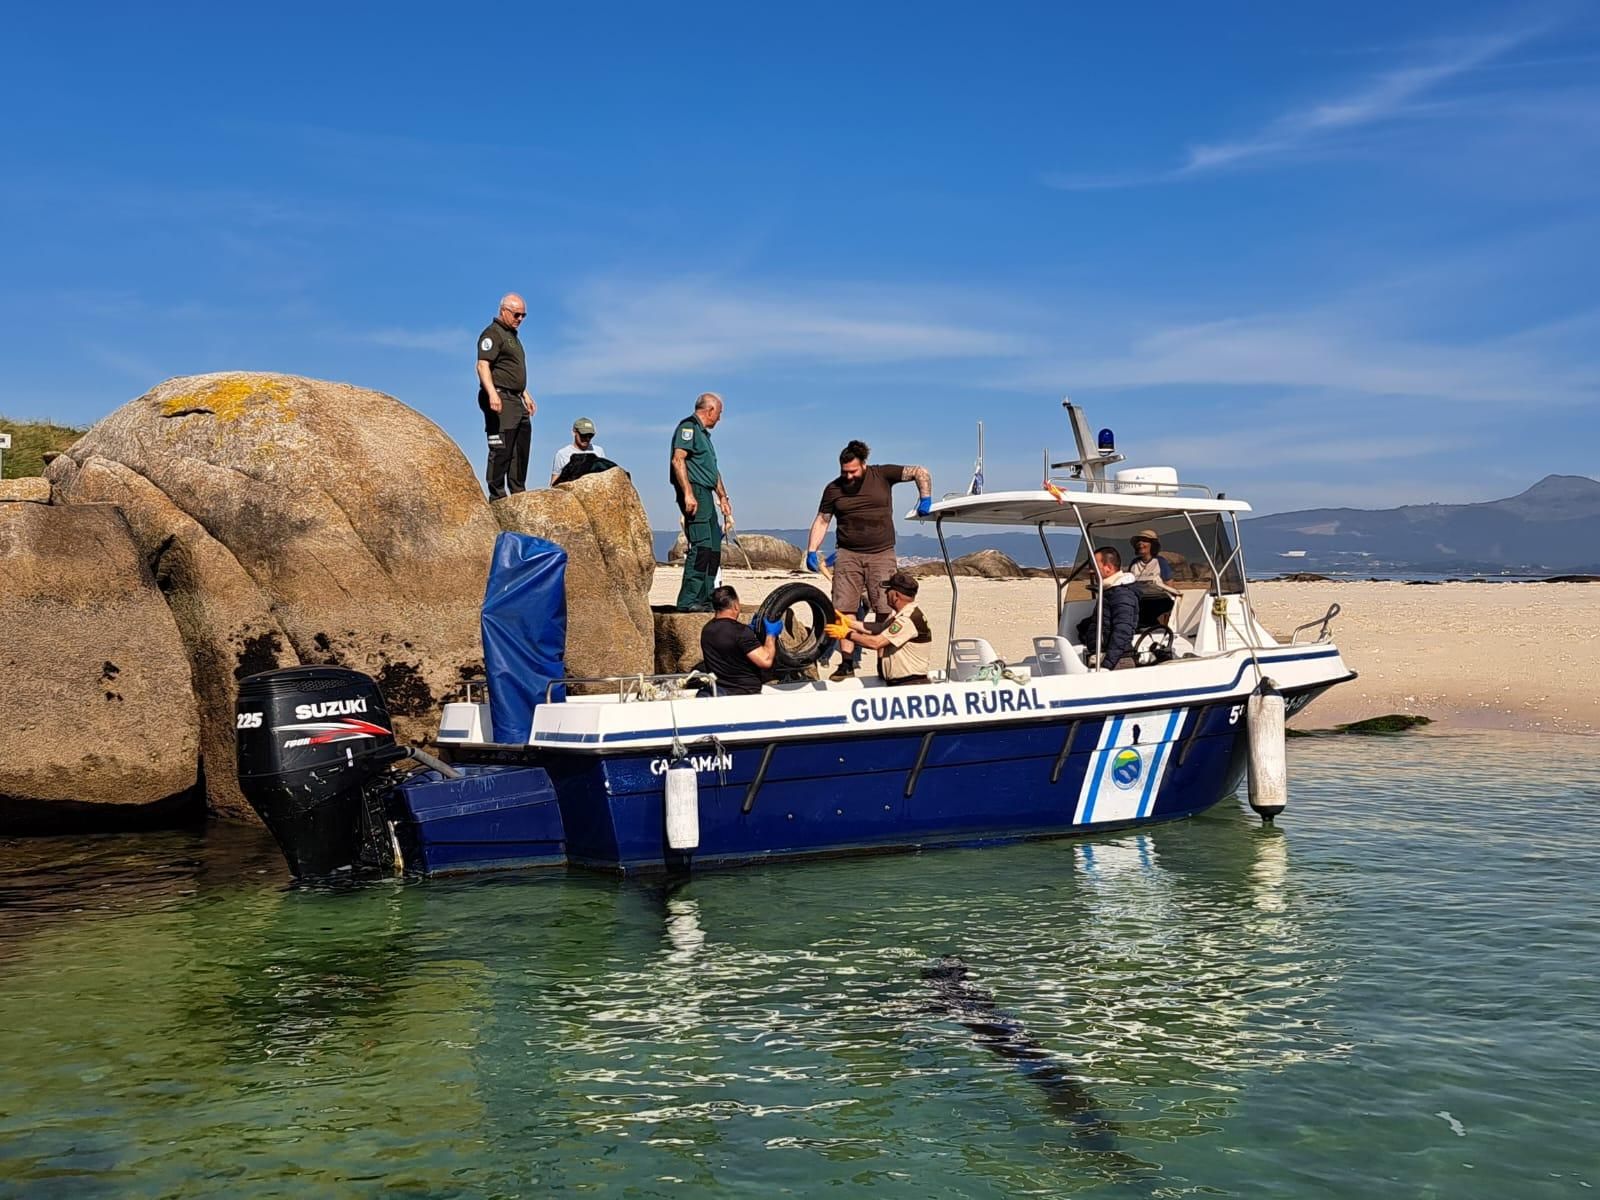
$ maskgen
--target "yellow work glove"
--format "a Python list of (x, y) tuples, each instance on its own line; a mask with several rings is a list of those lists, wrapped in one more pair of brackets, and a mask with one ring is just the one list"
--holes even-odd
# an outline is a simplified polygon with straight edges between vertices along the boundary
[(850, 634), (850, 627), (842, 620), (825, 625), (824, 630), (825, 635), (836, 640), (842, 640)]

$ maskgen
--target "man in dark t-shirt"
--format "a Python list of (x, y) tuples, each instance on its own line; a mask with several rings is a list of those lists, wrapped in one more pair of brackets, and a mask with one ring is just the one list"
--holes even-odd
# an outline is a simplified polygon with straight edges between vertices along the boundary
[(710, 597), (715, 616), (701, 629), (701, 649), (706, 669), (716, 675), (718, 695), (750, 695), (759, 693), (763, 683), (762, 671), (770, 670), (775, 662), (777, 637), (784, 629), (781, 621), (763, 622), (764, 640), (741, 620), (741, 608), (737, 593), (732, 587), (722, 586), (713, 590)]
[(525, 354), (518, 331), (527, 311), (523, 298), (513, 293), (503, 297), (496, 317), (478, 337), (477, 375), (479, 384), (478, 403), (484, 419), (489, 452), (486, 477), (490, 500), (525, 490), (531, 438), (531, 422), (537, 406), (526, 390), (527, 375)]
[[(854, 439), (839, 453), (840, 475), (825, 488), (810, 532), (806, 561), (809, 570), (819, 570), (819, 551), (831, 520), (837, 517), (837, 555), (832, 582), (832, 601), (836, 610), (845, 615), (886, 617), (892, 612), (885, 595), (885, 582), (897, 569), (892, 488), (896, 483), (914, 481), (919, 491), (918, 513), (927, 512), (931, 504), (931, 477), (924, 466), (868, 465), (869, 446)], [(835, 682), (853, 675), (859, 665), (861, 646), (854, 646), (829, 678)]]

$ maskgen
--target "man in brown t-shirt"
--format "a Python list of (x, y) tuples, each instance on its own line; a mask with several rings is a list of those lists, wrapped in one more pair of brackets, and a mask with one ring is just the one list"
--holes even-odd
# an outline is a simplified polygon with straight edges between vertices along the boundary
[[(825, 488), (809, 536), (806, 566), (815, 572), (820, 566), (818, 553), (831, 520), (837, 516), (837, 556), (832, 583), (832, 603), (841, 614), (861, 615), (863, 602), (868, 616), (885, 617), (891, 611), (885, 596), (885, 583), (897, 567), (892, 489), (895, 483), (915, 481), (919, 490), (918, 512), (926, 512), (931, 505), (931, 476), (923, 466), (868, 465), (869, 446), (854, 439), (839, 453), (840, 475)], [(860, 659), (860, 645), (844, 656), (830, 679), (838, 681), (855, 673)]]

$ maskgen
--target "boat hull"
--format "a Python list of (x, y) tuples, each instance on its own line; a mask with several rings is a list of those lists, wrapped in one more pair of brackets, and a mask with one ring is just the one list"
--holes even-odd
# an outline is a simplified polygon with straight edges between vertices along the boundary
[(1183, 818), (1202, 812), (1236, 789), (1243, 774), (1247, 741), (1241, 704), (1230, 703), (1013, 724), (778, 741), (764, 745), (695, 744), (687, 756), (697, 776), (699, 843), (693, 850), (675, 850), (667, 844), (665, 809), (666, 752), (539, 752), (559, 800), (569, 862), (575, 865), (633, 874), (725, 867), (761, 861), (1061, 837)]

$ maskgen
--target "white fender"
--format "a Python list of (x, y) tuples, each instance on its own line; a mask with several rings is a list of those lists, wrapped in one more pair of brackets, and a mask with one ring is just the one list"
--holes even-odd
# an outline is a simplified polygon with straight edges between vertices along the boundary
[(697, 773), (691, 762), (680, 760), (671, 763), (665, 773), (665, 819), (668, 846), (673, 850), (684, 851), (697, 849), (699, 842), (698, 787)]
[(1285, 808), (1287, 801), (1287, 769), (1286, 765), (1285, 700), (1269, 680), (1263, 680), (1247, 703), (1247, 727), (1249, 751), (1248, 773), (1250, 806), (1268, 823)]

